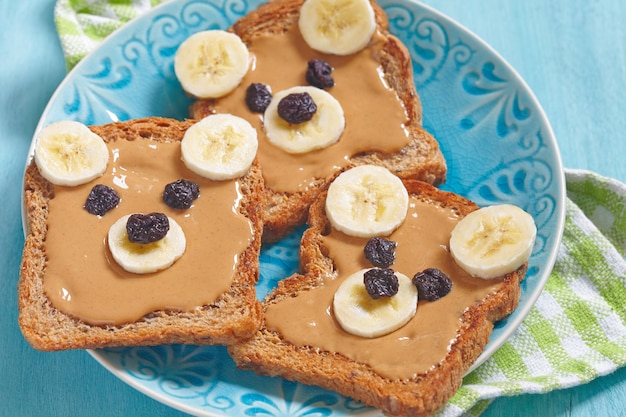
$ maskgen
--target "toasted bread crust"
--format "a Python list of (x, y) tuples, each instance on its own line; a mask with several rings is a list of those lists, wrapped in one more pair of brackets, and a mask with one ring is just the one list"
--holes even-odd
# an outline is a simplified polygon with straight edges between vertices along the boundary
[[(395, 91), (405, 110), (407, 120), (405, 126), (410, 138), (409, 145), (392, 154), (377, 152), (369, 152), (351, 157), (346, 168), (364, 164), (374, 164), (383, 166), (402, 178), (418, 179), (434, 185), (439, 185), (446, 181), (446, 164), (437, 142), (422, 126), (422, 112), (421, 103), (413, 81), (411, 59), (406, 47), (394, 36), (388, 32), (388, 22), (384, 11), (377, 5), (373, 4), (379, 32), (384, 40), (380, 61), (387, 84)], [(277, 241), (306, 220), (308, 208), (322, 190), (326, 188), (332, 178), (319, 178), (306, 191), (294, 193), (279, 192), (266, 186), (267, 209), (264, 215), (264, 241)], [(245, 44), (250, 44), (258, 36), (270, 34), (280, 34), (297, 25), (300, 8), (304, 0), (275, 0), (262, 5), (236, 22), (230, 30), (240, 36)], [(199, 119), (213, 113), (216, 100), (196, 100), (190, 107), (190, 116)]]
[[(281, 335), (263, 326), (250, 341), (229, 347), (229, 352), (240, 368), (251, 369), (260, 374), (278, 376), (308, 384), (317, 385), (340, 393), (381, 409), (386, 415), (419, 417), (428, 416), (439, 410), (460, 387), (463, 375), (482, 352), (487, 343), (493, 328), (493, 323), (511, 313), (518, 305), (520, 294), (520, 283), (525, 275), (527, 264), (503, 278), (502, 283), (495, 291), (469, 308), (463, 315), (456, 339), (446, 357), (427, 372), (407, 380), (390, 380), (379, 375), (367, 365), (349, 359), (338, 353), (323, 351), (313, 346), (295, 346), (284, 340)], [(264, 308), (283, 299), (314, 288), (323, 284), (323, 277), (333, 273), (333, 260), (327, 257), (321, 238), (330, 227), (324, 211), (325, 191), (310, 209), (309, 221), (310, 226), (303, 235), (301, 250), (301, 274), (294, 275), (282, 281), (264, 302)], [(410, 180), (404, 182), (410, 194), (430, 203), (451, 208), (463, 216), (477, 208), (474, 203), (457, 195), (439, 190), (423, 182)]]
[[(46, 242), (48, 210), (49, 201), (54, 198), (53, 186), (41, 176), (33, 161), (26, 169), (24, 184), (24, 202), (27, 215), (28, 233), (25, 240), (18, 290), (19, 323), (24, 336), (34, 348), (45, 351), (110, 347), (182, 343), (203, 344), (230, 344), (248, 337), (258, 329), (261, 321), (260, 305), (256, 299), (255, 287), (259, 272), (258, 257), (260, 249), (262, 225), (262, 204), (263, 182), (259, 167), (255, 164), (242, 179), (242, 203), (239, 211), (252, 222), (254, 233), (253, 241), (241, 255), (235, 278), (230, 290), (218, 298), (214, 304), (201, 307), (191, 312), (156, 311), (135, 322), (116, 326), (98, 326), (87, 324), (56, 309), (47, 298), (43, 289), (43, 281), (46, 269)], [(162, 118), (147, 118), (90, 127), (106, 141), (148, 138), (157, 141), (180, 141), (192, 121), (179, 121)]]

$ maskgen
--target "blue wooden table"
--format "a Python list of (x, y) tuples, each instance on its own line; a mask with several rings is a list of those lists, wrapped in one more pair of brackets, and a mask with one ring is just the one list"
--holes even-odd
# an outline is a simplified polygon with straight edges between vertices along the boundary
[[(25, 344), (17, 325), (16, 285), (23, 242), (20, 212), (20, 188), (24, 162), (35, 126), (48, 100), (65, 75), (63, 58), (53, 23), (54, 0), (34, 0), (15, 2), (5, 0), (0, 3), (0, 49), (3, 58), (0, 67), (0, 218), (0, 416), (179, 416), (183, 414), (147, 397), (119, 381), (84, 352), (39, 353)], [(536, 0), (514, 1), (490, 0), (425, 0), (424, 2), (456, 20), (482, 38), (515, 67), (534, 92), (549, 118), (558, 141), (565, 167), (589, 169), (626, 182), (626, 3), (621, 0)], [(526, 395), (496, 400), (484, 413), (484, 417), (505, 416), (626, 416), (626, 368), (582, 386), (541, 395)]]

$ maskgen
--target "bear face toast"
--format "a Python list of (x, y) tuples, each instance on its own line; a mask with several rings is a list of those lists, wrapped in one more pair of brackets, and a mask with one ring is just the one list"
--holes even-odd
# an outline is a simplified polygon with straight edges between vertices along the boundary
[[(34, 160), (27, 169), (25, 179), (25, 203), (28, 225), (19, 285), (19, 322), (25, 338), (39, 350), (52, 350), (180, 343), (209, 344), (229, 344), (248, 337), (259, 327), (261, 316), (255, 293), (262, 226), (260, 212), (263, 181), (255, 162), (244, 175), (234, 180), (214, 181), (198, 176), (184, 166), (181, 160), (181, 141), (195, 122), (156, 118), (147, 118), (90, 127), (91, 132), (101, 137), (111, 157), (103, 175), (85, 184), (71, 187), (56, 185), (42, 177)], [(184, 253), (172, 266), (158, 272), (144, 273), (129, 272), (113, 258), (107, 243), (110, 225), (127, 214), (162, 212), (181, 227), (186, 239)], [(162, 199), (166, 185), (181, 179), (191, 180), (199, 186), (199, 194), (188, 208), (172, 208)], [(103, 215), (90, 214), (83, 206), (94, 184), (106, 185), (119, 194), (119, 203)], [(155, 243), (136, 246), (145, 252)], [(222, 199), (220, 213), (213, 209), (220, 204)]]
[[(373, 307), (377, 302), (356, 286), (349, 289), (353, 297), (366, 299), (355, 306), (337, 305), (341, 289), (357, 273), (363, 288), (362, 272), (376, 268), (364, 250), (369, 238), (350, 236), (335, 229), (328, 216), (327, 191), (323, 191), (311, 207), (308, 220), (310, 227), (304, 232), (300, 252), (301, 272), (282, 281), (263, 303), (264, 324), (251, 340), (229, 347), (229, 352), (239, 367), (257, 372), (324, 387), (378, 408), (389, 416), (428, 416), (440, 409), (459, 388), (464, 374), (483, 351), (496, 321), (511, 313), (519, 303), (520, 283), (526, 274), (527, 262), (494, 280), (472, 277), (456, 264), (447, 248), (451, 232), (460, 221), (479, 209), (473, 202), (452, 193), (441, 191), (423, 182), (405, 179), (404, 184), (409, 196), (409, 208), (403, 224), (386, 238), (393, 243), (394, 258), (380, 269), (390, 268), (405, 276), (418, 287), (419, 296), (416, 311), (406, 324), (388, 328), (382, 336), (367, 334), (376, 323), (376, 316), (384, 316), (383, 307)], [(417, 277), (435, 269), (449, 276), (451, 287), (435, 296), (420, 291)], [(399, 314), (401, 300), (396, 302), (392, 316)], [(356, 310), (341, 321), (339, 315), (351, 309)], [(353, 322), (344, 328), (343, 320)], [(373, 309), (372, 317), (363, 313)]]
[[(266, 184), (266, 209), (264, 213), (264, 241), (275, 241), (286, 235), (295, 227), (304, 223), (309, 205), (340, 170), (356, 165), (374, 164), (386, 167), (400, 177), (417, 179), (436, 185), (444, 183), (446, 174), (446, 164), (437, 142), (421, 125), (421, 104), (413, 82), (410, 56), (404, 45), (388, 32), (386, 17), (382, 9), (375, 5), (371, 6), (374, 32), (361, 50), (343, 55), (321, 52), (308, 45), (299, 22), (303, 0), (268, 2), (237, 21), (229, 31), (239, 36), (248, 49), (253, 64), (236, 88), (226, 96), (198, 98), (190, 107), (190, 117), (201, 118), (212, 113), (233, 113), (250, 121), (259, 131), (259, 160)], [(312, 62), (322, 61), (329, 66), (333, 85), (322, 89), (339, 102), (345, 119), (345, 127), (338, 140), (323, 148), (295, 154), (274, 144), (272, 113), (259, 113), (251, 110), (245, 105), (248, 87), (260, 84), (268, 87), (274, 97), (291, 88), (309, 86), (315, 75), (307, 77), (307, 72), (321, 73), (325, 70), (318, 68), (308, 69)], [(301, 123), (301, 128), (278, 129), (292, 132), (306, 130), (307, 123)]]

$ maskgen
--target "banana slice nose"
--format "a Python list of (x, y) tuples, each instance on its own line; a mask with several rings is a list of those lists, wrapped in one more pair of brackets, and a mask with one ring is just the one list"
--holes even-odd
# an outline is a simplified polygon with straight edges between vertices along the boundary
[[(264, 113), (264, 128), (270, 143), (289, 153), (300, 154), (328, 147), (339, 140), (345, 128), (345, 119), (343, 110), (340, 103), (329, 93), (316, 87), (308, 86), (296, 86), (276, 93)], [(291, 94), (300, 94), (308, 93), (316, 104), (317, 110), (311, 120), (297, 124), (290, 124), (279, 116), (278, 110), (279, 104), (283, 99)]]
[(390, 297), (374, 299), (368, 294), (364, 284), (364, 274), (369, 269), (363, 269), (345, 278), (335, 293), (333, 301), (333, 314), (339, 325), (347, 332), (361, 337), (372, 338), (381, 336), (392, 332), (404, 326), (416, 313), (418, 298), (417, 289), (409, 277), (395, 271), (399, 286), (397, 293)]
[(113, 259), (125, 270), (132, 273), (141, 274), (153, 273), (168, 268), (183, 255), (186, 249), (186, 240), (184, 232), (178, 223), (173, 218), (168, 218), (170, 228), (165, 237), (152, 243), (144, 244), (134, 243), (129, 240), (126, 228), (126, 224), (131, 214), (123, 216), (119, 219), (110, 227), (107, 239), (108, 245)]

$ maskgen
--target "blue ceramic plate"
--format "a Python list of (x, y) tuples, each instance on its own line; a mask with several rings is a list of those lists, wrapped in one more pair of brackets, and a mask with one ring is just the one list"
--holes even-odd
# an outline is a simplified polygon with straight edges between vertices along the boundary
[[(415, 83), (424, 105), (424, 126), (439, 140), (449, 167), (448, 180), (443, 188), (459, 193), (482, 205), (497, 203), (513, 203), (532, 213), (538, 226), (538, 235), (519, 307), (512, 315), (498, 324), (485, 351), (475, 366), (492, 354), (515, 330), (539, 296), (555, 260), (564, 220), (564, 180), (557, 145), (543, 111), (528, 88), (511, 67), (481, 40), (443, 15), (418, 3), (405, 0), (379, 0), (389, 16), (391, 31), (408, 46), (413, 60)], [(147, 116), (184, 118), (189, 103), (173, 73), (173, 58), (178, 45), (192, 33), (210, 28), (227, 28), (240, 17), (258, 6), (260, 0), (185, 0), (165, 3), (117, 31), (73, 70), (59, 87), (43, 114), (39, 127), (61, 119), (74, 119), (90, 125)], [(378, 412), (335, 393), (274, 378), (259, 377), (250, 372), (237, 370), (223, 347), (170, 346), (102, 350), (90, 352), (102, 365), (131, 386), (166, 404), (191, 414), (211, 416), (252, 415), (291, 416), (317, 415), (330, 416), (362, 415), (379, 416)], [(295, 233), (278, 244), (263, 247), (259, 293), (260, 299), (281, 279), (296, 270), (299, 234)]]

